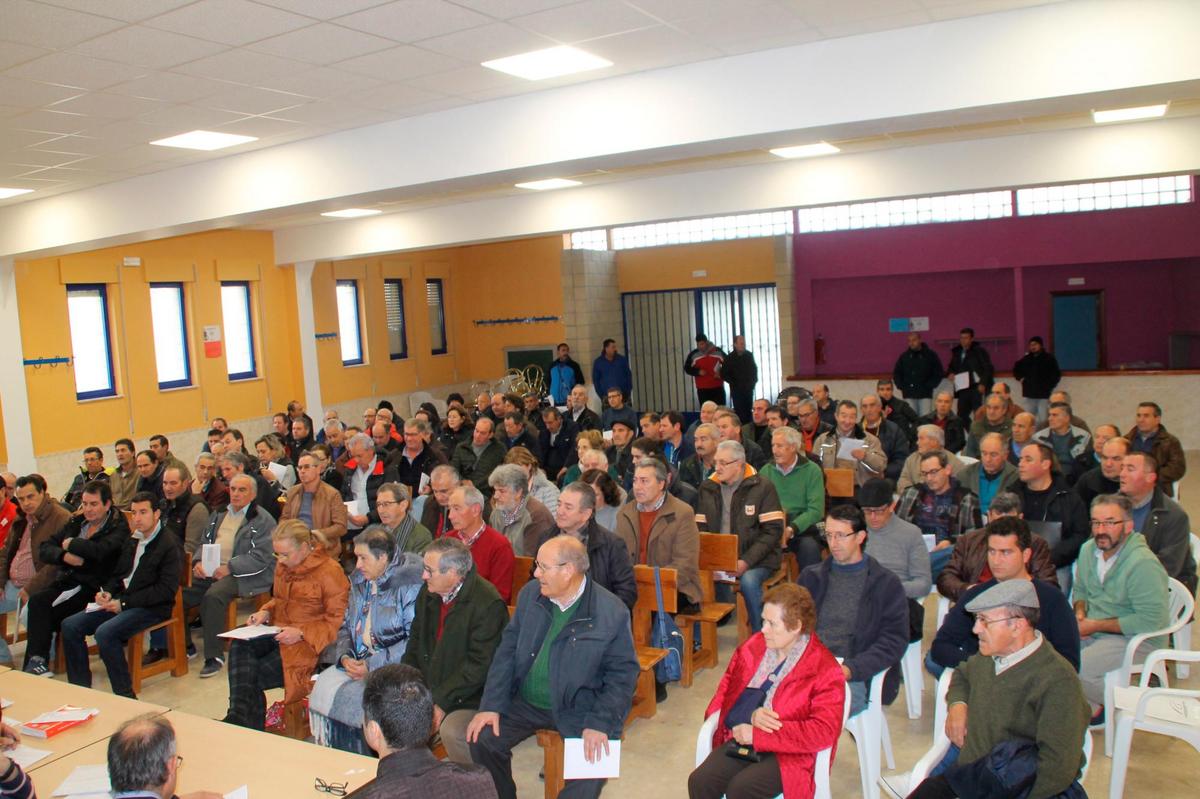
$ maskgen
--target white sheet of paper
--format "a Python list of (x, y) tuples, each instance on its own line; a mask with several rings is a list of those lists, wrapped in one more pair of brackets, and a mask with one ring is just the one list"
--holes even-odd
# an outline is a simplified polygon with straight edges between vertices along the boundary
[(201, 548), (201, 568), (205, 574), (211, 576), (220, 565), (220, 544), (216, 543), (204, 543)]
[(6, 756), (26, 770), (39, 761), (52, 753), (48, 750), (42, 750), (33, 748), (23, 744), (18, 745), (4, 752)]
[(52, 603), (52, 607), (58, 606), (60, 604), (67, 601), (80, 592), (82, 586), (76, 586), (75, 588), (61, 592)]
[(836, 458), (839, 460), (852, 460), (853, 456), (851, 454), (854, 450), (866, 448), (866, 440), (849, 438), (840, 439), (839, 449)]
[(89, 602), (84, 611), (90, 613), (99, 611), (103, 609), (101, 605), (95, 602)]
[(51, 796), (73, 796), (99, 794), (107, 795), (111, 789), (106, 764), (99, 765), (82, 765), (75, 768), (53, 792)]
[(9, 699), (0, 697), (0, 710), (5, 709), (13, 705), (13, 701)]
[(218, 637), (241, 640), (247, 640), (259, 637), (278, 634), (281, 628), (273, 626), (261, 625), (246, 626), (235, 628), (224, 633), (220, 633)]
[(69, 709), (60, 709), (44, 713), (25, 723), (52, 723), (66, 721), (79, 721), (86, 720), (100, 713), (97, 708), (71, 708)]
[(357, 504), (357, 500), (352, 500), (350, 501), (345, 501), (344, 504), (349, 515), (358, 515)]
[(248, 799), (249, 796), (248, 791), (248, 785), (243, 785), (225, 794), (223, 799)]
[(274, 475), (277, 481), (282, 481), (287, 473), (287, 467), (281, 464), (273, 462), (268, 463), (266, 468)]
[(936, 536), (933, 534), (922, 534), (927, 551), (932, 552), (936, 544)]
[(605, 430), (602, 434), (604, 440), (609, 441), (613, 441), (613, 432), (610, 428), (609, 430)]
[(430, 479), (429, 474), (421, 473), (417, 493), (419, 494), (424, 493), (427, 488), (430, 484)]
[(971, 372), (959, 372), (954, 375), (954, 388), (956, 392), (958, 391), (967, 390), (970, 386)]
[(564, 780), (578, 779), (619, 778), (621, 741), (617, 740), (608, 741), (609, 754), (601, 756), (595, 763), (588, 763), (585, 757), (582, 738), (565, 738), (564, 743)]

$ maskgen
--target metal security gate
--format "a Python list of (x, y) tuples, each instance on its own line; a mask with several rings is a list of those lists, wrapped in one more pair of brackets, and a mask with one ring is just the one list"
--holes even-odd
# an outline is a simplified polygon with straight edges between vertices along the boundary
[(627, 352), (633, 374), (633, 406), (638, 409), (698, 411), (694, 382), (682, 369), (684, 359), (694, 346), (696, 333), (701, 330), (724, 351), (731, 350), (734, 336), (740, 332), (747, 337), (747, 349), (754, 353), (759, 370), (759, 382), (754, 396), (774, 398), (782, 387), (782, 376), (777, 294), (774, 284), (709, 289), (623, 293), (622, 304)]

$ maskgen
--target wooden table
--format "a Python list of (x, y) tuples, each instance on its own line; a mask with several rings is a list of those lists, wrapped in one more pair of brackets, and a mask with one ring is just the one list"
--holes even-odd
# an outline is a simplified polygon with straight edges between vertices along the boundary
[(12, 701), (13, 705), (4, 711), (4, 719), (13, 718), (26, 722), (43, 713), (67, 704), (88, 708), (98, 708), (100, 713), (88, 721), (48, 739), (42, 739), (27, 735), (23, 736), (23, 742), (35, 749), (50, 750), (52, 754), (35, 764), (29, 771), (36, 771), (68, 755), (98, 742), (105, 742), (124, 721), (145, 713), (162, 714), (168, 711), (167, 707), (117, 696), (107, 692), (94, 690), (43, 677), (38, 677), (15, 671), (0, 673), (0, 695)]
[[(317, 776), (329, 783), (348, 783), (347, 793), (375, 778), (378, 760), (262, 732), (258, 732), (178, 711), (170, 711), (166, 715), (176, 730), (178, 753), (184, 758), (176, 791), (180, 795), (204, 789), (222, 794), (247, 784), (250, 799), (309, 797), (330, 799), (330, 794), (317, 791), (313, 785)], [(101, 765), (106, 761), (107, 741), (100, 741), (31, 773), (39, 796), (48, 796), (77, 765)]]

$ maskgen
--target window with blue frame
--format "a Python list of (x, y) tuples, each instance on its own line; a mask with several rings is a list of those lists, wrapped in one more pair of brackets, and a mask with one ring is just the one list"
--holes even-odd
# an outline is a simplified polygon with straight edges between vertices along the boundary
[(342, 362), (343, 366), (359, 365), (364, 362), (361, 328), (358, 284), (356, 280), (338, 280), (336, 286), (336, 294)]
[(257, 377), (253, 332), (250, 285), (245, 281), (221, 282), (222, 317), (224, 331), (227, 372), (230, 381)]
[(430, 331), (431, 355), (445, 354), (448, 350), (447, 345), (443, 280), (439, 278), (426, 279), (426, 298), (428, 309)]
[(112, 356), (106, 285), (100, 284), (77, 284), (66, 286), (69, 323), (77, 400), (83, 400), (115, 396), (116, 392)]
[(404, 359), (408, 357), (406, 329), (404, 307), (403, 283), (401, 279), (384, 279), (384, 295), (390, 360)]
[(170, 389), (192, 386), (190, 363), (183, 283), (151, 283), (150, 288), (151, 318), (159, 389)]

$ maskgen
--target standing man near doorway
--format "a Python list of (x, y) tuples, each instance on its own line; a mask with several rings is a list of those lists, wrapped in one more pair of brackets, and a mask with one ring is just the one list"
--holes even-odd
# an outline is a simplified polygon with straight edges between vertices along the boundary
[(893, 370), (893, 380), (895, 387), (901, 391), (905, 400), (913, 407), (917, 416), (925, 416), (933, 411), (933, 393), (941, 382), (944, 372), (939, 356), (923, 342), (919, 333), (909, 332), (907, 338), (907, 349), (898, 357)]
[(719, 406), (726, 404), (726, 396), (721, 372), (725, 356), (723, 351), (707, 339), (706, 334), (700, 333), (696, 336), (696, 347), (685, 357), (684, 372), (694, 378), (699, 405), (709, 401), (715, 402)]
[(955, 394), (958, 404), (958, 414), (961, 419), (970, 420), (975, 409), (983, 405), (983, 397), (991, 391), (994, 373), (989, 354), (983, 347), (975, 342), (975, 331), (969, 327), (965, 327), (960, 330), (959, 344), (953, 348), (946, 376), (954, 382)]
[(721, 371), (721, 378), (730, 385), (730, 400), (743, 425), (751, 422), (754, 391), (758, 381), (758, 369), (753, 353), (747, 350), (744, 335), (736, 335), (733, 342), (733, 351), (726, 356)]
[(1051, 394), (1061, 379), (1061, 370), (1054, 355), (1045, 350), (1041, 336), (1032, 336), (1028, 342), (1026, 354), (1015, 363), (1013, 369), (1014, 378), (1022, 384), (1022, 393), (1029, 411), (1033, 413), (1039, 425), (1047, 420)]
[(599, 397), (605, 397), (610, 389), (616, 388), (621, 391), (627, 402), (630, 397), (632, 389), (632, 375), (627, 358), (617, 352), (617, 346), (614, 339), (610, 338), (604, 340), (601, 354), (594, 360), (592, 374), (593, 387)]
[(585, 384), (584, 376), (580, 366), (570, 355), (570, 346), (565, 342), (558, 345), (555, 359), (550, 365), (547, 371), (550, 381), (550, 391), (554, 405), (561, 407), (566, 406), (569, 395), (574, 386)]

